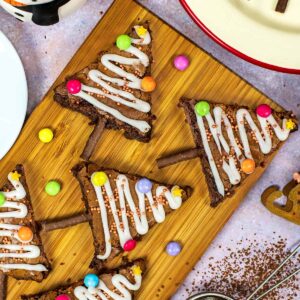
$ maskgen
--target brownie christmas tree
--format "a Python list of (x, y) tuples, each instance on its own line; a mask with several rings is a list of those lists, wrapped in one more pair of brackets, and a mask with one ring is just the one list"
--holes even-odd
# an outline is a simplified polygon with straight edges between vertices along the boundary
[(100, 53), (97, 60), (76, 74), (72, 76), (65, 82), (56, 88), (54, 99), (63, 106), (79, 112), (89, 117), (96, 126), (86, 146), (82, 155), (84, 159), (88, 160), (104, 128), (119, 130), (123, 130), (125, 138), (140, 140), (138, 141), (147, 142), (151, 139), (152, 121), (154, 117), (151, 113), (151, 98), (150, 94), (155, 88), (156, 84), (154, 80), (150, 75), (151, 71), (152, 55), (152, 38), (148, 22), (133, 27), (129, 34), (123, 34), (117, 37), (116, 42), (109, 50)]
[(161, 223), (165, 220), (166, 216), (174, 210), (179, 209), (183, 201), (187, 200), (191, 193), (190, 187), (183, 187), (161, 184), (151, 180), (134, 175), (126, 174), (110, 169), (100, 169), (97, 165), (90, 163), (82, 163), (73, 168), (73, 172), (80, 184), (90, 223), (94, 238), (95, 254), (92, 264), (96, 269), (100, 269), (109, 261), (118, 255), (124, 252), (132, 251), (135, 247), (138, 240), (149, 231), (149, 229), (157, 223)]
[(111, 271), (107, 271), (100, 274), (89, 274), (82, 280), (69, 285), (63, 285), (60, 287), (50, 291), (41, 293), (36, 295), (22, 296), (22, 300), (86, 300), (103, 299), (119, 300), (121, 299), (126, 300), (130, 300), (134, 299), (134, 292), (140, 289), (142, 283), (143, 275), (146, 269), (145, 262), (141, 259), (139, 259), (130, 264)]
[(18, 165), (15, 170), (8, 175), (8, 184), (4, 186), (0, 193), (0, 257), (1, 289), (0, 296), (5, 300), (5, 286), (6, 276), (10, 276), (18, 279), (40, 281), (46, 278), (50, 269), (50, 265), (43, 250), (42, 242), (35, 221), (29, 193), (26, 182), (24, 170), (22, 166)]
[(272, 154), (289, 136), (290, 132), (297, 130), (297, 121), (292, 113), (288, 112), (278, 112), (274, 111), (266, 104), (260, 105), (254, 110), (244, 106), (219, 104), (211, 102), (185, 98), (181, 100), (181, 105), (185, 111), (187, 120), (191, 128), (197, 148), (157, 160), (160, 168), (177, 162), (197, 157), (201, 159), (203, 173), (205, 174), (206, 180), (211, 198), (211, 205), (216, 206), (227, 197), (231, 197), (239, 186), (248, 175), (254, 172), (257, 167), (264, 167), (266, 158)]

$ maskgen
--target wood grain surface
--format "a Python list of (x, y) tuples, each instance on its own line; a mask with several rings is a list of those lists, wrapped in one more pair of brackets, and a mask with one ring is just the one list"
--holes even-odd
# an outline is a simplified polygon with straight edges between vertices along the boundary
[[(116, 0), (112, 6), (81, 47), (54, 84), (59, 84), (66, 75), (70, 75), (84, 67), (96, 58), (98, 52), (108, 48), (119, 34), (125, 33), (131, 25), (142, 20), (150, 20), (154, 38), (153, 47), (154, 60), (153, 74), (159, 86), (153, 94), (153, 111), (158, 118), (154, 123), (153, 140), (148, 144), (126, 140), (120, 132), (105, 130), (97, 149), (91, 159), (100, 165), (154, 178), (159, 181), (193, 186), (194, 190), (193, 196), (177, 211), (172, 213), (166, 221), (149, 232), (129, 256), (130, 259), (142, 257), (147, 258), (148, 270), (144, 277), (143, 286), (137, 295), (137, 299), (149, 300), (160, 299), (169, 299), (183, 280), (236, 209), (253, 183), (257, 181), (264, 169), (259, 169), (247, 179), (233, 198), (226, 201), (216, 209), (210, 208), (208, 192), (198, 159), (184, 162), (159, 171), (156, 165), (156, 158), (176, 151), (195, 147), (192, 135), (185, 121), (184, 112), (177, 107), (180, 96), (204, 98), (226, 103), (239, 103), (254, 107), (260, 103), (268, 103), (274, 108), (279, 108), (258, 91), (141, 6), (130, 0)], [(69, 171), (71, 167), (80, 161), (80, 155), (92, 130), (86, 117), (63, 108), (52, 101), (53, 93), (51, 88), (39, 106), (34, 111), (27, 121), (17, 142), (5, 158), (0, 162), (1, 176), (1, 184), (5, 181), (7, 173), (18, 163), (24, 164), (37, 220), (66, 216), (82, 212), (84, 208), (78, 183)], [(88, 267), (93, 255), (92, 236), (88, 224), (82, 224), (72, 228), (46, 233), (42, 235), (46, 251), (53, 264), (53, 270), (48, 279), (40, 284), (9, 279), (8, 300), (16, 300), (20, 294), (40, 292), (81, 278), (89, 271)], [(188, 55), (191, 61), (190, 67), (181, 73), (172, 67), (172, 57), (182, 53)], [(183, 246), (183, 252), (176, 258), (169, 257), (163, 249), (169, 240), (179, 240)], [(59, 180), (62, 184), (62, 192), (56, 197), (47, 196), (44, 191), (45, 183), (51, 179)], [(55, 139), (49, 144), (42, 144), (38, 139), (38, 131), (44, 127), (51, 127), (55, 132)]]

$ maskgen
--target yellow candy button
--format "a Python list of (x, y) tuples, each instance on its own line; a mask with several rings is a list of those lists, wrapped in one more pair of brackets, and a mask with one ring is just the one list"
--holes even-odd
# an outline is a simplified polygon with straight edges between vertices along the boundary
[(107, 173), (105, 173), (101, 171), (102, 172), (95, 172), (92, 176), (92, 183), (96, 186), (102, 186), (107, 182), (108, 178), (106, 174)]
[(39, 135), (38, 135), (41, 142), (46, 143), (47, 143), (51, 142), (54, 136), (53, 132), (52, 130), (48, 128), (44, 128), (39, 131)]

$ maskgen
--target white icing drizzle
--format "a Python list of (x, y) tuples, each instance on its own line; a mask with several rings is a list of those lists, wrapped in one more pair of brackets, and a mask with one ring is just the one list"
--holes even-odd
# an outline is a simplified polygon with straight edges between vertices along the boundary
[[(6, 237), (10, 239), (16, 240), (22, 244), (0, 244), (0, 250), (8, 250), (8, 252), (0, 253), (0, 258), (11, 258), (32, 259), (36, 258), (40, 256), (40, 247), (33, 245), (24, 245), (24, 243), (18, 236), (17, 232), (23, 226), (11, 224), (0, 223), (0, 237)], [(0, 217), (0, 219), (10, 218), (21, 219), (26, 217), (29, 212), (26, 205), (17, 201), (26, 198), (26, 192), (21, 182), (12, 178), (11, 172), (8, 176), (8, 179), (14, 187), (13, 191), (6, 192), (2, 192), (6, 199), (4, 205), (0, 207), (0, 211), (1, 211), (1, 208), (8, 208), (13, 210), (7, 212), (0, 212)], [(39, 264), (34, 265), (30, 264), (6, 264), (0, 263), (0, 269), (4, 270), (17, 269), (42, 272), (42, 271), (47, 271), (46, 266)]]
[[(110, 209), (114, 219), (122, 248), (127, 241), (132, 239), (129, 226), (126, 208), (126, 201), (132, 214), (137, 232), (141, 235), (147, 234), (149, 226), (146, 214), (146, 209), (145, 198), (148, 199), (154, 218), (157, 223), (162, 223), (165, 219), (166, 216), (163, 204), (153, 200), (153, 196), (151, 191), (145, 194), (138, 191), (137, 186), (135, 187), (135, 191), (138, 197), (139, 203), (138, 210), (136, 207), (130, 190), (128, 178), (124, 174), (119, 174), (116, 180), (116, 183), (119, 199), (121, 214), (121, 221), (119, 216), (115, 198), (109, 181), (108, 179), (104, 186), (105, 193), (109, 200)], [(111, 253), (110, 231), (108, 221), (108, 214), (104, 199), (102, 188), (93, 184), (99, 204), (103, 228), (106, 246), (105, 253), (97, 256), (97, 258), (103, 260), (109, 257)], [(164, 186), (158, 186), (156, 190), (156, 198), (163, 196), (167, 201), (171, 209), (178, 209), (182, 203), (182, 198), (179, 196), (173, 196), (172, 193), (173, 189), (178, 189), (178, 186), (174, 186), (171, 191)]]
[[(110, 290), (102, 280), (99, 280), (99, 285), (95, 288), (86, 288), (82, 286), (75, 287), (74, 294), (78, 300), (107, 300), (111, 299), (118, 300), (131, 300), (132, 298), (131, 294), (129, 290), (133, 291), (137, 291), (141, 287), (142, 277), (141, 275), (134, 275), (135, 283), (133, 284), (123, 275), (117, 274), (112, 277), (112, 283), (115, 288), (120, 292), (118, 294)], [(105, 294), (106, 294), (110, 297), (108, 299)]]
[[(223, 157), (222, 167), (228, 176), (231, 184), (235, 185), (241, 182), (241, 176), (235, 161), (236, 159), (241, 163), (246, 158), (252, 159), (252, 156), (247, 134), (245, 128), (245, 122), (248, 123), (256, 138), (259, 144), (260, 149), (263, 154), (269, 154), (272, 148), (272, 141), (268, 124), (271, 125), (277, 137), (281, 141), (287, 140), (290, 130), (286, 128), (286, 119), (283, 120), (282, 129), (275, 119), (272, 114), (268, 118), (257, 117), (261, 127), (262, 133), (253, 120), (251, 115), (248, 110), (242, 108), (237, 111), (236, 116), (240, 139), (243, 147), (243, 152), (239, 147), (236, 140), (232, 126), (226, 114), (221, 107), (216, 106), (213, 110), (215, 121), (210, 112), (205, 116), (211, 133), (221, 155), (224, 150), (229, 156), (226, 162)], [(222, 181), (213, 156), (209, 144), (207, 137), (205, 125), (202, 117), (195, 113), (197, 118), (198, 125), (203, 143), (204, 149), (207, 156), (212, 173), (219, 193), (224, 196), (225, 192), (224, 185)], [(222, 133), (222, 119), (224, 123), (230, 144), (228, 144)], [(230, 147), (234, 150), (236, 156), (230, 155)]]
[[(101, 58), (101, 62), (105, 68), (120, 76), (122, 78), (113, 78), (105, 74), (98, 70), (91, 70), (88, 74), (89, 78), (105, 90), (100, 90), (99, 88), (91, 87), (83, 84), (80, 92), (74, 95), (82, 98), (97, 108), (108, 113), (117, 119), (134, 127), (144, 133), (148, 132), (151, 128), (149, 124), (145, 121), (132, 119), (125, 116), (117, 110), (102, 103), (90, 94), (92, 93), (106, 97), (115, 102), (145, 113), (149, 112), (151, 108), (150, 104), (143, 100), (137, 98), (132, 94), (130, 92), (112, 87), (109, 83), (112, 83), (120, 87), (126, 86), (132, 89), (137, 89), (142, 90), (141, 85), (141, 79), (135, 75), (124, 70), (114, 64), (117, 63), (127, 65), (137, 66), (141, 64), (147, 67), (149, 64), (149, 59), (147, 55), (137, 48), (132, 45), (126, 50), (123, 50), (133, 55), (138, 58), (129, 58), (114, 54), (104, 54)], [(131, 39), (132, 44), (139, 45), (148, 45), (151, 41), (151, 37), (148, 31), (144, 35), (140, 35), (140, 39)], [(136, 33), (138, 26), (134, 26)]]

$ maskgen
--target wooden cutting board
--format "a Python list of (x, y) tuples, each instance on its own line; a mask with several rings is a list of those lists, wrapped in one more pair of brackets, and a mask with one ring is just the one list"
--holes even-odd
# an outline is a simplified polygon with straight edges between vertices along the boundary
[[(121, 133), (106, 130), (92, 159), (99, 165), (148, 176), (159, 181), (193, 186), (194, 190), (192, 198), (162, 224), (157, 226), (146, 235), (135, 251), (128, 255), (130, 259), (141, 257), (147, 258), (148, 270), (137, 298), (145, 300), (168, 299), (176, 290), (180, 284), (236, 209), (253, 183), (257, 181), (264, 170), (259, 169), (247, 179), (233, 198), (228, 200), (216, 209), (210, 208), (208, 192), (198, 159), (186, 162), (161, 170), (156, 167), (155, 159), (167, 153), (194, 147), (192, 135), (185, 121), (183, 110), (178, 108), (177, 104), (181, 96), (202, 98), (227, 103), (236, 102), (254, 107), (260, 103), (268, 103), (274, 108), (280, 108), (262, 94), (150, 12), (132, 0), (116, 0), (111, 7), (72, 59), (53, 86), (62, 82), (63, 78), (81, 69), (95, 59), (98, 52), (109, 47), (118, 35), (124, 33), (134, 23), (143, 20), (150, 20), (154, 38), (154, 59), (153, 74), (159, 86), (153, 95), (153, 111), (158, 118), (154, 124), (153, 140), (148, 144), (126, 140)], [(28, 181), (37, 220), (42, 220), (70, 215), (84, 210), (79, 185), (68, 170), (79, 161), (79, 156), (92, 129), (88, 124), (88, 119), (77, 113), (64, 109), (52, 101), (53, 93), (51, 88), (41, 103), (30, 116), (17, 142), (5, 158), (0, 162), (1, 176), (1, 184), (5, 181), (7, 173), (18, 163), (24, 163)], [(9, 279), (9, 300), (16, 300), (20, 294), (38, 292), (82, 278), (89, 271), (88, 266), (93, 256), (93, 241), (88, 224), (83, 224), (75, 227), (43, 235), (45, 249), (53, 264), (53, 270), (46, 281), (40, 284)], [(45, 182), (55, 178), (63, 183), (62, 193), (55, 197), (48, 197), (44, 191)], [(172, 65), (173, 56), (184, 53), (190, 57), (191, 65), (185, 72), (176, 71)], [(183, 246), (183, 252), (176, 258), (169, 257), (164, 250), (166, 243), (172, 240), (179, 240)], [(55, 140), (49, 144), (43, 144), (37, 139), (38, 131), (44, 127), (51, 127), (55, 132)]]

